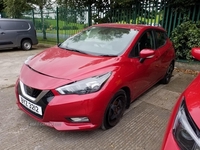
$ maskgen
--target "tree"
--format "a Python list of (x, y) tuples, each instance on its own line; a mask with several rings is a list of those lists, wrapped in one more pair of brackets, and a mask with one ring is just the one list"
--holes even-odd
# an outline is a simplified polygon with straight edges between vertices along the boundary
[(4, 9), (4, 5), (3, 0), (0, 0), (0, 13), (2, 13)]
[(170, 7), (174, 8), (179, 11), (186, 11), (190, 9), (194, 6), (198, 4), (200, 4), (199, 0), (166, 0), (166, 2)]
[(30, 4), (32, 8), (39, 7), (40, 12), (41, 20), (42, 27), (43, 39), (47, 39), (46, 34), (46, 29), (44, 19), (43, 9), (46, 8), (51, 8), (52, 6), (56, 1), (48, 0), (30, 0), (29, 2), (29, 6)]
[(107, 9), (107, 7), (114, 8), (131, 8), (134, 4), (139, 3), (140, 3), (140, 0), (122, 0), (124, 1), (120, 0), (57, 0), (58, 4), (63, 5), (65, 5), (67, 9), (68, 8), (76, 8), (80, 9), (81, 8), (85, 8), (90, 6), (100, 9), (102, 9), (106, 7)]
[[(50, 2), (50, 0), (31, 0), (30, 2), (30, 6), (31, 4), (33, 8), (34, 7), (38, 6), (40, 11), (41, 18), (42, 30), (43, 35), (43, 39), (47, 39), (46, 34), (45, 24), (44, 21), (43, 10), (46, 4), (47, 6)], [(34, 6), (35, 5), (37, 6)]]
[(26, 12), (25, 11), (31, 10), (31, 6), (25, 2), (27, 1), (25, 0), (3, 0), (3, 3), (5, 7), (5, 9), (4, 9), (7, 15), (8, 16), (14, 18), (20, 18), (22, 16), (22, 12)]
[[(69, 8), (78, 9), (88, 8), (88, 14), (89, 18), (93, 17), (93, 20), (96, 22), (100, 23), (104, 22), (108, 22), (112, 20), (112, 17), (111, 12), (116, 11), (114, 10), (120, 9), (121, 12), (122, 10), (122, 8), (133, 8), (133, 5), (135, 5), (138, 3), (140, 3), (140, 0), (103, 0), (58, 0), (58, 4), (59, 4), (65, 7), (65, 8)], [(95, 8), (96, 12), (95, 15), (92, 16), (92, 8)], [(107, 15), (102, 18), (102, 13)], [(91, 25), (91, 18), (90, 21), (89, 25)], [(118, 11), (117, 13), (122, 13)]]

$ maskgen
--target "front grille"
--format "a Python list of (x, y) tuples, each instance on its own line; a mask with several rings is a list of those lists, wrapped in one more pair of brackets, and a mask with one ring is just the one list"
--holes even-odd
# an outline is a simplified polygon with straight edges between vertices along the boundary
[[(52, 91), (50, 91), (44, 95), (40, 100), (35, 103), (37, 105), (42, 107), (42, 114), (43, 114), (42, 116), (30, 110), (21, 104), (22, 107), (30, 113), (41, 119), (42, 119), (45, 111), (46, 107), (50, 101), (54, 98), (54, 93), (53, 95)], [(43, 91), (39, 89), (35, 89), (33, 88), (30, 90), (34, 89), (33, 92), (34, 93), (36, 93), (35, 95), (38, 95), (34, 98), (38, 98), (36, 97)], [(17, 87), (18, 93), (18, 94), (22, 96), (23, 97), (24, 97), (21, 90), (20, 85), (19, 83)], [(24, 85), (24, 88), (29, 90), (30, 87), (26, 85)], [(29, 96), (32, 96), (32, 98), (34, 94), (33, 94), (31, 95)], [(25, 98), (25, 99), (29, 100), (26, 98)], [(31, 100), (30, 102), (32, 102)], [(28, 93), (27, 94), (29, 95)]]
[(24, 89), (27, 94), (32, 97), (36, 98), (42, 91), (43, 90), (36, 89), (28, 86), (24, 84)]
[(53, 99), (54, 95), (52, 92), (53, 91), (50, 91), (44, 95), (41, 100), (41, 102), (42, 100), (44, 104), (48, 105), (49, 102)]

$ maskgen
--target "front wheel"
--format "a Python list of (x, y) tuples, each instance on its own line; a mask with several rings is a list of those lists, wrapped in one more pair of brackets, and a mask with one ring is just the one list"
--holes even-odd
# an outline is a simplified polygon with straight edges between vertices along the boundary
[(161, 81), (162, 84), (168, 84), (172, 76), (172, 75), (174, 68), (174, 63), (172, 62), (169, 66), (166, 73), (164, 77)]
[(102, 129), (105, 130), (113, 127), (119, 122), (122, 117), (124, 113), (127, 100), (127, 98), (126, 94), (124, 90), (119, 90), (113, 97), (108, 105), (107, 109), (106, 110), (104, 115), (104, 119), (102, 125)]
[(21, 46), (23, 50), (30, 50), (32, 48), (32, 44), (30, 40), (24, 40), (23, 39), (22, 44)]

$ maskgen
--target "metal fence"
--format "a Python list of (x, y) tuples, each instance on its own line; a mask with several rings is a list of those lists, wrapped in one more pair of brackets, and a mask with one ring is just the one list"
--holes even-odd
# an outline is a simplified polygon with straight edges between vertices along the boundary
[(186, 20), (199, 21), (200, 17), (200, 5), (196, 5), (191, 7), (187, 12), (181, 12), (168, 6), (163, 2), (159, 2), (154, 0), (149, 3), (142, 3), (142, 2), (132, 6), (132, 8), (124, 9), (104, 8), (103, 10), (95, 8), (89, 9), (85, 9), (79, 10), (63, 8), (63, 7), (47, 10), (39, 11), (41, 10), (35, 10), (26, 13), (21, 17), (26, 19), (30, 19), (34, 22), (37, 32), (38, 37), (40, 42), (44, 42), (57, 43), (61, 42), (70, 36), (82, 30), (88, 26), (92, 24), (111, 22), (114, 23), (123, 23), (138, 24), (159, 25), (163, 27), (167, 30), (169, 36), (175, 27), (180, 24)]
[(42, 12), (38, 10), (34, 10), (30, 12), (23, 14), (22, 18), (32, 20), (35, 26), (37, 33), (38, 38), (40, 42), (47, 43), (58, 43), (63, 41), (70, 36), (82, 30), (88, 26), (88, 24), (87, 23), (82, 21), (86, 18), (86, 16), (82, 16), (82, 14), (86, 13), (85, 10), (79, 12), (75, 10), (72, 10), (60, 8), (56, 8), (54, 11), (54, 9), (48, 10), (43, 10)]

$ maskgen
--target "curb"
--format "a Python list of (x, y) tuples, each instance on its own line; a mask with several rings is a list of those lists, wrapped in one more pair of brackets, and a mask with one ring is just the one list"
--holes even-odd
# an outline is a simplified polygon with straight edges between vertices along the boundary
[(200, 71), (200, 63), (197, 62), (197, 63), (192, 62), (194, 63), (184, 62), (177, 62), (176, 60), (175, 65), (176, 68), (186, 69), (198, 71)]
[(47, 48), (55, 46), (57, 44), (54, 45), (50, 44), (46, 44), (40, 43), (39, 44), (32, 46), (35, 48)]

